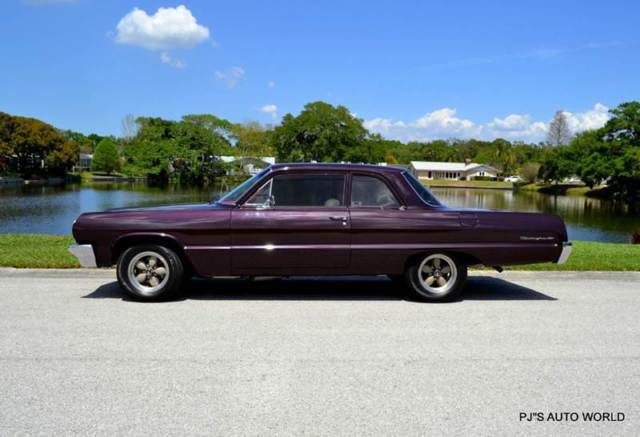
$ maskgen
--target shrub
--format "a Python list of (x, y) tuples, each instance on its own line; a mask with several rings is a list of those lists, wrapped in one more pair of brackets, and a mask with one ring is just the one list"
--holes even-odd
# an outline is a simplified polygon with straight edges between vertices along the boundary
[(535, 182), (538, 175), (541, 165), (539, 163), (532, 162), (524, 164), (521, 171), (521, 176), (523, 180), (530, 183)]
[(100, 141), (96, 147), (91, 165), (92, 171), (102, 171), (110, 174), (119, 168), (119, 156), (117, 148), (114, 142), (110, 138), (106, 138)]

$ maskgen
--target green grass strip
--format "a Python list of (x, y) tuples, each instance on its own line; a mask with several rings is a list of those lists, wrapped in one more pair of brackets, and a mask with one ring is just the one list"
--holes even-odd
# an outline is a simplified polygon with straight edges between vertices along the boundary
[[(67, 250), (68, 246), (74, 243), (72, 237), (34, 234), (0, 234), (0, 267), (35, 268), (79, 268), (78, 262)], [(509, 270), (541, 270), (564, 271), (640, 271), (640, 245), (587, 242), (583, 241), (576, 241), (573, 245), (573, 251), (567, 263), (562, 265), (552, 264), (543, 264), (512, 266), (508, 267)]]

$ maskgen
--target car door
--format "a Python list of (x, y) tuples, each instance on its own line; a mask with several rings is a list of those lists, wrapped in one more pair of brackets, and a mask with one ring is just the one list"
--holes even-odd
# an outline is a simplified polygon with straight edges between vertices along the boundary
[(416, 223), (414, 215), (407, 210), (402, 199), (394, 189), (392, 184), (382, 175), (375, 173), (363, 174), (355, 173), (351, 176), (350, 201), (349, 207), (351, 223), (352, 247), (351, 264), (352, 272), (366, 274), (382, 273), (397, 270), (397, 266), (392, 265), (402, 258), (398, 256), (406, 242), (407, 234), (411, 233)]
[(303, 172), (282, 171), (276, 173), (266, 181), (241, 205), (232, 211), (231, 225), (232, 239), (232, 271), (236, 274), (246, 274), (283, 275), (323, 273), (340, 273), (349, 266), (350, 246), (350, 224), (348, 210), (345, 204), (346, 172), (307, 171)]

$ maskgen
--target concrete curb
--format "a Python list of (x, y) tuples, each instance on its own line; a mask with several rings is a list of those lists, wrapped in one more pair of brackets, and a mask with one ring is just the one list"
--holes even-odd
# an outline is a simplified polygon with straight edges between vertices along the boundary
[[(471, 270), (468, 275), (476, 277), (505, 277), (518, 278), (516, 277), (555, 279), (564, 279), (568, 280), (580, 278), (582, 279), (586, 278), (596, 280), (609, 280), (613, 279), (631, 281), (640, 281), (640, 272), (626, 271), (529, 271), (510, 270), (499, 273), (492, 270)], [(99, 278), (115, 278), (115, 269), (110, 268), (100, 269), (83, 269), (79, 268), (73, 269), (30, 269), (8, 268), (0, 268), (0, 277), (45, 277), (80, 278), (84, 277)], [(371, 276), (342, 276), (346, 279), (354, 279), (371, 278)], [(323, 278), (312, 276), (302, 276), (301, 278)]]

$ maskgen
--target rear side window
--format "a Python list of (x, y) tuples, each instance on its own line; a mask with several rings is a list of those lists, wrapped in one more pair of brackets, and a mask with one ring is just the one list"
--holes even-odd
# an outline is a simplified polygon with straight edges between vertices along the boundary
[(418, 180), (414, 176), (407, 172), (403, 172), (402, 174), (405, 179), (412, 187), (418, 195), (423, 201), (429, 205), (434, 206), (441, 206), (441, 204), (429, 190)]
[(337, 207), (344, 206), (344, 175), (338, 174), (283, 174), (275, 176), (258, 190), (245, 204), (249, 206), (282, 207)]
[(351, 207), (355, 208), (362, 207), (394, 208), (400, 206), (400, 204), (385, 182), (378, 178), (370, 176), (354, 175), (352, 178), (351, 201)]

